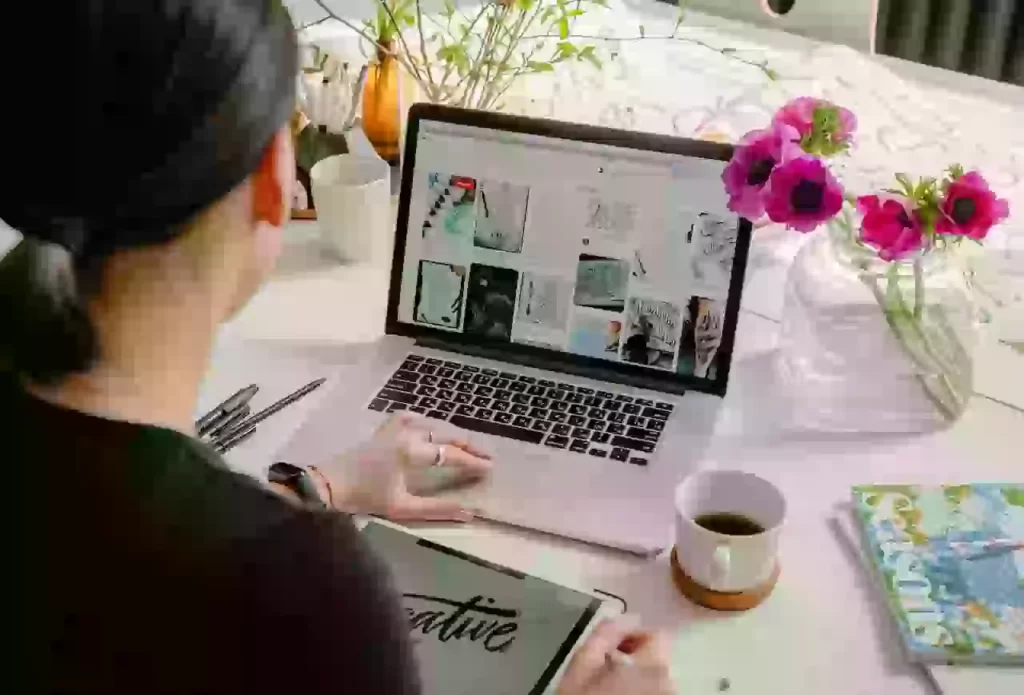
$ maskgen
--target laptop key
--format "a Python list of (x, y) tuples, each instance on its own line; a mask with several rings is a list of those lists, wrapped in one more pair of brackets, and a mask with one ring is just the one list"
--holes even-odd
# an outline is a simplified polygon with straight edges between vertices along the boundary
[(575, 427), (581, 427), (585, 425), (587, 421), (586, 417), (578, 415), (571, 415), (568, 420), (569, 424)]
[(529, 408), (527, 405), (519, 404), (512, 404), (510, 411), (513, 415), (525, 415), (529, 412)]
[(569, 404), (563, 401), (555, 401), (550, 405), (550, 409), (559, 412), (568, 412)]
[(650, 419), (647, 424), (647, 428), (652, 431), (660, 433), (664, 430), (664, 422), (660, 421), (661, 420)]
[(494, 376), (498, 375), (498, 371), (494, 369), (488, 368), (484, 368), (483, 370), (482, 368), (482, 373), (490, 376)]
[(391, 404), (388, 408), (386, 412), (388, 413), (392, 413), (405, 410), (408, 408), (407, 404), (396, 402)]
[(549, 412), (547, 420), (554, 423), (563, 423), (568, 417), (566, 413), (562, 412)]
[(439, 359), (435, 358), (427, 358), (426, 361), (427, 364), (438, 366), (443, 364), (443, 361)]
[(437, 367), (430, 364), (423, 364), (418, 369), (419, 373), (427, 375), (434, 375), (437, 369)]
[(533, 377), (522, 375), (518, 377), (518, 381), (523, 383), (530, 384), (535, 383), (536, 379)]
[(468, 405), (461, 405), (456, 409), (456, 413), (460, 415), (473, 415), (476, 409), (472, 406)]
[(566, 396), (567, 392), (556, 388), (549, 388), (546, 394), (547, 397), (551, 399), (560, 401)]
[(418, 401), (418, 397), (415, 395), (400, 391), (385, 388), (379, 392), (377, 397), (379, 398), (402, 403), (408, 405), (414, 404)]
[(532, 396), (541, 396), (546, 392), (546, 388), (538, 385), (528, 387), (526, 394), (527, 393)]
[(369, 403), (368, 409), (380, 412), (386, 411), (388, 405), (388, 401), (384, 399), (376, 398)]
[(446, 368), (450, 368), (454, 370), (461, 369), (462, 365), (461, 363), (453, 361), (446, 361), (443, 363)]
[(480, 369), (474, 366), (466, 365), (461, 366), (462, 371), (475, 374), (480, 372)]
[(508, 372), (500, 372), (499, 377), (504, 380), (515, 381), (520, 377), (516, 374)]
[(573, 437), (577, 439), (582, 439), (589, 440), (591, 432), (585, 428), (578, 427), (573, 430)]
[(629, 459), (629, 463), (636, 465), (646, 466), (648, 463), (648, 459), (641, 457), (631, 456)]
[(453, 399), (453, 401), (457, 404), (463, 405), (471, 403), (473, 398), (470, 394), (464, 393), (456, 393)]
[(665, 421), (668, 419), (669, 413), (671, 411), (649, 407), (645, 407), (642, 412), (642, 416), (649, 418)]
[(439, 380), (436, 376), (422, 375), (420, 379), (419, 383), (423, 385), (432, 386), (436, 386)]
[(501, 378), (496, 379), (492, 380), (491, 386), (496, 389), (506, 389), (511, 382), (507, 379)]
[(585, 406), (592, 407), (599, 407), (604, 400), (595, 396), (589, 396), (583, 399), (583, 403)]
[(475, 391), (476, 395), (481, 396), (485, 396), (489, 397), (493, 395), (494, 389), (490, 387), (486, 386), (478, 386)]
[(437, 409), (444, 412), (449, 413), (455, 410), (456, 406), (454, 403), (448, 402), (439, 402)]
[(445, 420), (448, 418), (450, 413), (440, 410), (432, 410), (427, 412), (427, 417), (429, 418), (441, 420)]
[(550, 404), (550, 400), (548, 398), (540, 397), (533, 397), (531, 403), (534, 406), (540, 408), (548, 408)]
[(570, 426), (563, 424), (555, 424), (552, 430), (553, 434), (563, 436), (567, 436), (572, 433), (572, 429)]
[(438, 368), (435, 374), (437, 377), (446, 379), (452, 377), (455, 370), (447, 367), (441, 367), (443, 368)]
[(563, 436), (549, 435), (546, 441), (546, 445), (554, 448), (565, 449), (567, 446), (569, 441), (567, 437)]
[(448, 390), (453, 390), (457, 387), (457, 382), (452, 379), (441, 379), (438, 383), (439, 388), (442, 388)]
[(507, 412), (512, 404), (506, 401), (502, 401), (494, 400), (490, 408), (498, 412)]
[(555, 384), (555, 382), (548, 380), (540, 380), (537, 382), (539, 386), (548, 387), (553, 387)]
[(591, 436), (591, 441), (595, 443), (602, 444), (608, 443), (610, 439), (610, 435), (606, 433), (602, 432), (593, 432)]
[(531, 397), (525, 394), (514, 394), (512, 398), (512, 403), (516, 404), (527, 405), (531, 404)]
[(474, 387), (471, 383), (467, 382), (460, 382), (456, 388), (457, 391), (463, 393), (471, 393), (474, 391)]
[(400, 365), (398, 369), (403, 370), (412, 371), (416, 371), (419, 366), (420, 362), (409, 358), (405, 358), (407, 359)]
[(518, 427), (530, 428), (532, 424), (531, 418), (524, 416), (519, 416), (514, 419), (513, 424)]
[(488, 420), (493, 419), (494, 415), (495, 415), (494, 411), (484, 408), (479, 408), (476, 413), (475, 417), (482, 420)]
[(469, 431), (500, 436), (512, 439), (538, 444), (543, 440), (544, 433), (538, 431), (525, 429), (502, 423), (498, 418), (504, 414), (498, 413), (495, 417), (495, 421), (485, 421), (459, 415), (453, 416), (450, 421), (454, 425)]
[(653, 406), (655, 401), (645, 398), (637, 398), (633, 401), (636, 405), (645, 406)]
[(420, 396), (432, 397), (436, 395), (437, 389), (427, 386), (422, 386), (417, 389), (416, 394)]
[(642, 427), (646, 424), (646, 419), (635, 415), (631, 415), (627, 417), (627, 424), (631, 426)]
[(496, 390), (494, 394), (494, 399), (502, 401), (510, 401), (512, 397), (512, 392), (505, 390)]
[(385, 388), (401, 391), (409, 393), (414, 393), (417, 387), (417, 384), (410, 382), (399, 380), (395, 380), (393, 379), (386, 384)]
[(673, 405), (668, 403), (662, 402), (655, 402), (654, 405), (655, 408), (661, 410), (672, 411), (674, 407)]
[(588, 414), (589, 410), (586, 406), (580, 405), (571, 405), (569, 408), (569, 413), (572, 415), (584, 415)]
[(405, 359), (409, 361), (420, 362), (424, 360), (422, 356), (414, 354), (409, 354)]
[(454, 393), (449, 390), (439, 389), (435, 395), (439, 400), (452, 400), (454, 397)]
[(537, 408), (535, 407), (530, 410), (529, 414), (531, 417), (545, 419), (547, 418), (547, 411), (542, 408)]
[(509, 385), (509, 390), (513, 392), (517, 392), (522, 393), (527, 391), (528, 385), (523, 382), (516, 382)]
[(605, 410), (619, 412), (623, 404), (621, 402), (613, 401), (606, 401), (602, 406)]
[(589, 441), (577, 439), (573, 440), (569, 447), (571, 451), (578, 453), (587, 453), (589, 446)]
[(477, 407), (482, 407), (486, 408), (490, 406), (491, 402), (491, 399), (485, 397), (481, 397), (477, 396), (479, 397), (474, 398), (472, 404)]
[(588, 428), (595, 431), (603, 431), (606, 424), (604, 420), (598, 419), (591, 419), (587, 424)]
[(401, 369), (396, 371), (392, 377), (394, 379), (401, 379), (406, 381), (417, 382), (420, 375), (416, 372), (404, 370)]
[(606, 417), (606, 413), (603, 409), (599, 408), (591, 408), (588, 412), (588, 416), (592, 418), (596, 418), (603, 419)]
[(599, 397), (607, 399), (613, 399), (615, 394), (605, 391), (597, 391), (596, 394)]
[(454, 374), (454, 380), (461, 382), (470, 382), (472, 379), (472, 374), (464, 371), (459, 371)]
[(438, 402), (436, 398), (426, 397), (422, 397), (417, 404), (418, 406), (423, 407), (429, 409), (436, 409)]
[(620, 435), (625, 433), (626, 427), (620, 424), (613, 423), (609, 423), (606, 428), (606, 432), (615, 435)]
[(591, 448), (588, 453), (593, 456), (600, 458), (605, 458), (608, 456), (608, 452), (605, 450), (597, 448)]
[(509, 424), (513, 421), (514, 417), (511, 413), (503, 412), (496, 412), (494, 417), (494, 421), (501, 424)]
[(594, 393), (594, 389), (587, 387), (583, 387), (579, 386), (581, 387), (576, 387), (576, 392), (582, 394), (586, 395), (590, 395)]
[(427, 414), (427, 409), (419, 406), (410, 406), (407, 410), (420, 414)]
[(613, 436), (611, 443), (612, 445), (646, 453), (652, 453), (655, 448), (655, 444), (651, 442), (621, 436)]
[(631, 453), (629, 449), (621, 448), (613, 448), (610, 454), (610, 458), (617, 461), (626, 462), (628, 459)]
[(656, 443), (660, 437), (659, 433), (636, 427), (628, 427), (625, 433), (625, 436), (645, 441)]
[(634, 397), (622, 394), (620, 394), (615, 396), (615, 400), (626, 403), (630, 403), (634, 401)]
[(607, 416), (607, 421), (614, 423), (620, 424), (625, 422), (626, 417), (623, 413), (611, 412)]
[(582, 403), (585, 397), (582, 393), (571, 392), (567, 393), (563, 400), (571, 404), (575, 404)]
[(478, 374), (472, 378), (472, 383), (479, 385), (485, 386), (490, 385), (491, 381), (491, 377), (484, 374)]
[(622, 411), (623, 412), (630, 415), (636, 415), (642, 412), (641, 406), (634, 404), (627, 404), (623, 406)]
[(538, 419), (533, 422), (532, 429), (543, 432), (546, 432), (551, 429), (552, 425), (549, 423)]

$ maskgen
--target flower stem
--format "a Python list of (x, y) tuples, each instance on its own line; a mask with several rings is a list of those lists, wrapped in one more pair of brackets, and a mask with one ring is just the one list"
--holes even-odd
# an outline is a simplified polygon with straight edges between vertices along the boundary
[(918, 257), (913, 260), (914, 292), (914, 306), (913, 313), (915, 321), (920, 321), (923, 315), (925, 298), (924, 297), (925, 292), (922, 259)]

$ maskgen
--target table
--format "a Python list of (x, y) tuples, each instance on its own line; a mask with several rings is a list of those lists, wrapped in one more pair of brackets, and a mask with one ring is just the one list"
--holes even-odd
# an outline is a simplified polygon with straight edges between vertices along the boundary
[[(772, 395), (764, 380), (776, 338), (785, 271), (804, 237), (769, 227), (756, 234), (738, 332), (733, 376), (714, 444), (701, 466), (739, 468), (757, 473), (783, 488), (789, 503), (788, 525), (782, 539), (783, 576), (774, 595), (754, 612), (725, 616), (691, 605), (673, 590), (665, 557), (652, 561), (491, 524), (419, 527), (422, 534), (492, 560), (565, 583), (621, 594), (648, 624), (668, 630), (673, 639), (673, 667), (682, 693), (714, 693), (720, 678), (729, 678), (733, 693), (917, 694), (931, 692), (932, 684), (902, 658), (891, 622), (853, 550), (830, 521), (855, 483), (1023, 480), (1024, 462), (1014, 445), (1024, 424), (1024, 411), (1010, 407), (1024, 397), (1021, 366), (992, 340), (982, 349), (996, 364), (978, 376), (978, 395), (959, 424), (936, 435), (886, 438), (793, 436), (764, 427), (757, 414), (772, 406)], [(856, 110), (861, 118), (860, 149), (844, 174), (853, 185), (877, 185), (897, 166), (915, 174), (956, 160), (981, 167), (1018, 210), (1024, 205), (1024, 130), (1012, 125), (1022, 114), (1020, 91), (993, 90), (981, 80), (953, 93), (929, 83), (943, 82), (942, 71), (931, 71), (926, 82), (905, 82), (890, 70), (896, 64), (798, 38), (730, 23), (696, 21), (694, 32), (703, 40), (766, 56), (784, 78), (768, 85), (697, 46), (622, 45), (621, 62), (602, 77), (575, 69), (557, 73), (542, 92), (526, 93), (523, 110), (545, 110), (558, 117), (667, 132), (720, 131), (732, 137), (766, 122), (773, 108), (789, 97), (806, 93), (827, 96)], [(259, 364), (291, 364), (266, 375), (294, 386), (299, 371), (317, 372), (317, 365), (353, 364), (382, 329), (388, 276), (383, 265), (341, 265), (318, 249), (315, 223), (289, 226), (285, 254), (273, 280), (223, 332), (201, 407), (249, 377)], [(323, 394), (317, 394), (267, 423), (253, 439), (229, 454), (231, 464), (257, 475)], [(1011, 287), (1020, 280), (1018, 216), (993, 242), (994, 253)], [(663, 8), (618, 8), (598, 31), (640, 19), (654, 35)], [(944, 674), (943, 686), (986, 692), (983, 674)], [(1010, 302), (1001, 319), (1019, 320), (1021, 306)], [(336, 380), (344, 381), (343, 369), (325, 366)]]

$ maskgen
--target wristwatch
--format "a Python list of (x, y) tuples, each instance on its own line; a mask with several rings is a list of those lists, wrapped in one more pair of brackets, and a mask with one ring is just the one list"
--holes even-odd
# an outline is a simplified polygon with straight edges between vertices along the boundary
[(304, 468), (285, 462), (277, 462), (270, 466), (268, 473), (268, 481), (285, 487), (294, 493), (302, 502), (319, 507), (328, 508), (328, 502), (321, 497), (316, 484), (309, 472)]

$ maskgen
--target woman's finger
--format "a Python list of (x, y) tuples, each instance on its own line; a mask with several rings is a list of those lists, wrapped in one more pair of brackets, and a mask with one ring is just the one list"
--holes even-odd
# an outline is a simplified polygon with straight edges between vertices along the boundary
[(605, 667), (612, 652), (616, 651), (623, 642), (633, 634), (631, 630), (632, 626), (620, 621), (612, 619), (607, 619), (598, 625), (589, 637), (577, 651), (570, 664), (570, 670), (574, 671), (576, 675), (582, 677), (580, 683), (584, 682)]
[(491, 453), (486, 449), (470, 440), (469, 436), (463, 430), (457, 430), (453, 432), (436, 432), (433, 439), (434, 443), (452, 446), (480, 459), (485, 459), (489, 460), (493, 458)]
[(454, 445), (431, 443), (424, 439), (415, 439), (406, 441), (406, 450), (408, 459), (414, 467), (428, 467), (439, 465), (473, 475), (480, 476), (489, 472), (493, 465), (491, 461), (474, 455)]
[(393, 520), (416, 521), (449, 521), (468, 522), (473, 520), (476, 515), (474, 511), (454, 499), (422, 497), (406, 494), (397, 498), (389, 507), (387, 511), (387, 517)]

